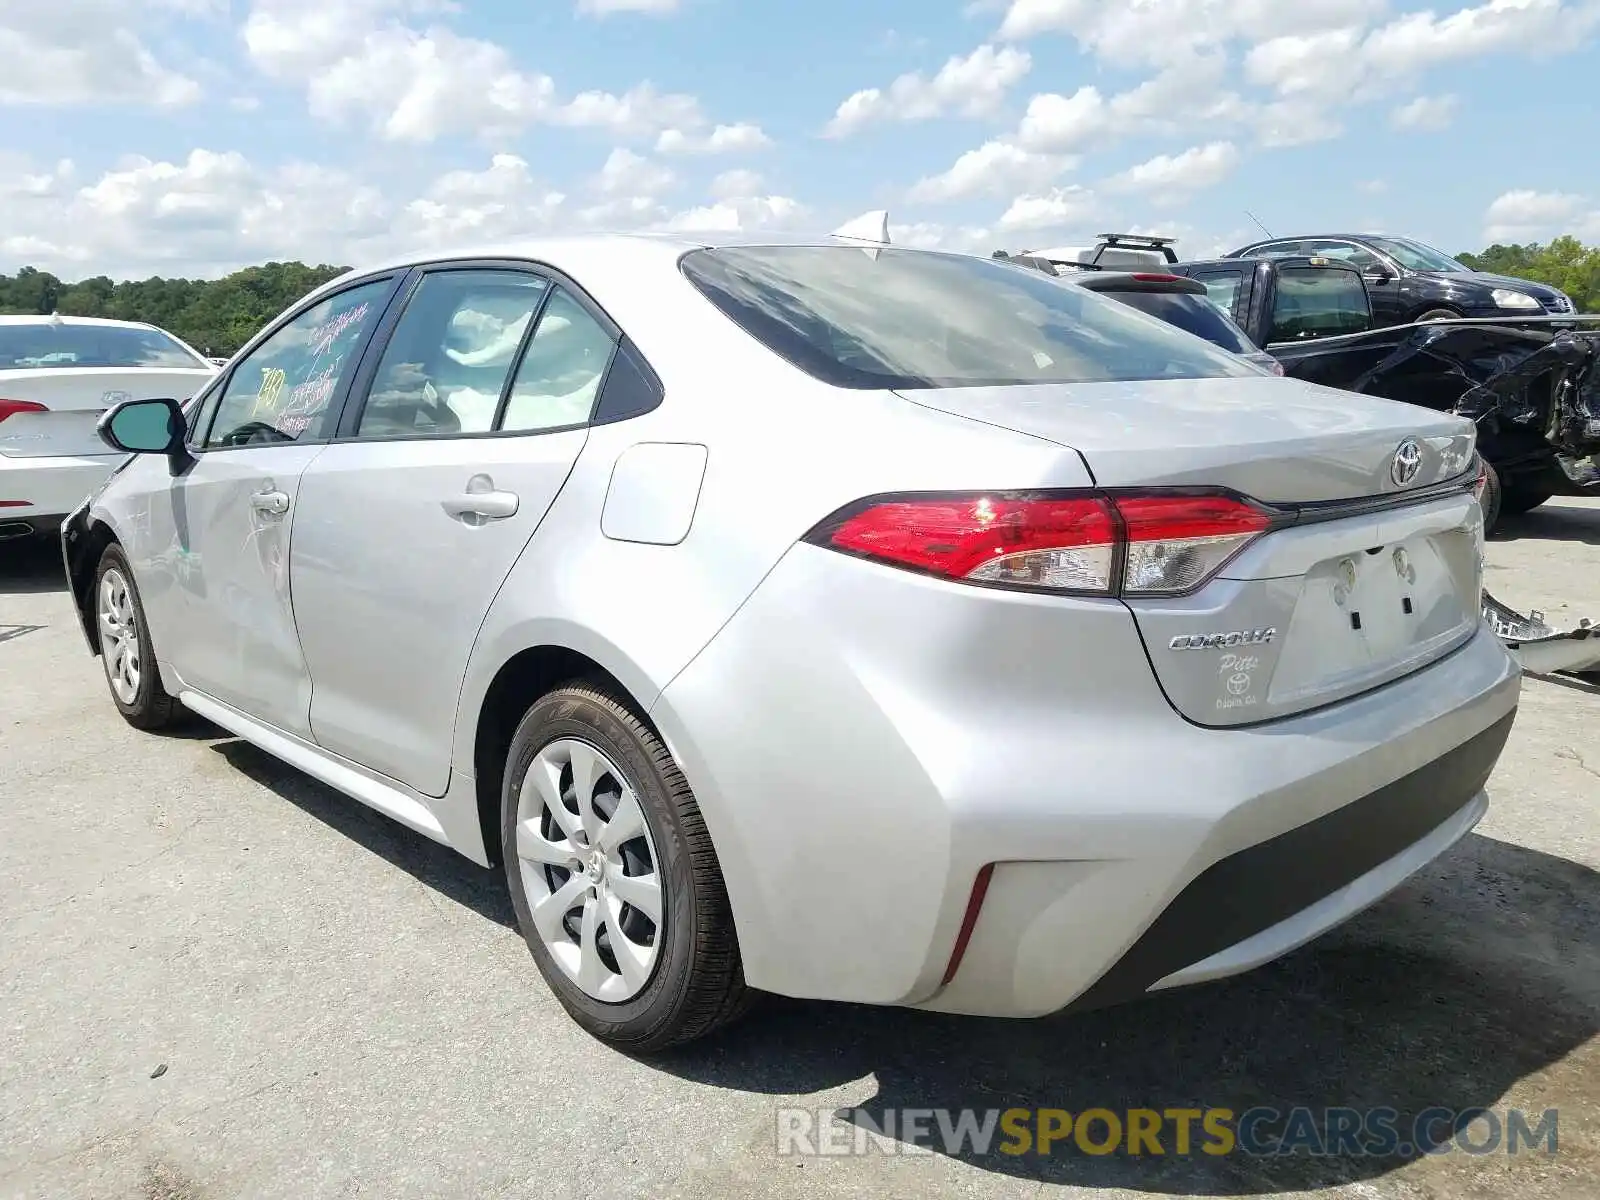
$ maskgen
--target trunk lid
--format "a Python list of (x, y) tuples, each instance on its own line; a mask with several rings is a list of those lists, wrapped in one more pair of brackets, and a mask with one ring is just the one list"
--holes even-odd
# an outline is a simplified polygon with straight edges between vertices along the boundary
[(1262, 378), (905, 391), (903, 397), (932, 408), (1037, 436), (1077, 450), (1099, 487), (1121, 489), (1195, 487), (1228, 489), (1275, 509), (1279, 520), (1190, 596), (1123, 596), (1139, 627), (1152, 668), (1172, 705), (1192, 722), (1209, 726), (1241, 725), (1286, 716), (1361, 693), (1414, 672), (1469, 640), (1480, 624), (1482, 521), (1478, 502), (1466, 484), (1437, 490), (1469, 472), (1476, 438), (1472, 423), (1448, 414), (1291, 380)]
[(0, 454), (13, 458), (68, 456), (115, 456), (96, 435), (95, 427), (104, 410), (126, 399), (170, 398), (185, 401), (214, 377), (215, 370), (143, 367), (137, 368), (82, 368), (0, 369), (0, 399), (32, 402), (44, 405), (47, 412), (19, 411), (0, 422)]

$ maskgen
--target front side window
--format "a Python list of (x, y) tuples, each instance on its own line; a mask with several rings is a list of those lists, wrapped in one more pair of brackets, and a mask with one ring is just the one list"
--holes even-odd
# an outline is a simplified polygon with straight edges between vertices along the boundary
[(1335, 240), (1318, 240), (1308, 243), (1308, 255), (1332, 258), (1350, 263), (1360, 270), (1366, 270), (1376, 265), (1379, 260), (1372, 252), (1351, 242)]
[(157, 329), (60, 321), (36, 321), (23, 323), (0, 323), (0, 369), (153, 368), (207, 369), (211, 366), (169, 335)]
[(893, 248), (865, 250), (847, 246), (727, 247), (692, 251), (680, 261), (685, 275), (706, 298), (766, 348), (825, 383), (851, 389), (900, 389), (1239, 376), (1255, 374), (1235, 357), (1131, 309), (1065, 281), (977, 257)]
[(1351, 269), (1307, 267), (1287, 267), (1280, 271), (1269, 341), (1277, 342), (1361, 332), (1370, 326), (1370, 306), (1360, 275)]
[(303, 312), (266, 339), (234, 368), (218, 405), (204, 446), (208, 448), (318, 440), (330, 433), (331, 404), (353, 364), (354, 352), (361, 346), (382, 311), (391, 283), (387, 278), (342, 291)]
[(355, 434), (364, 438), (436, 436), (483, 433), (493, 430), (501, 395), (516, 363), (529, 324), (538, 312), (550, 285), (544, 278), (515, 270), (441, 270), (425, 275), (411, 297), (385, 349)]

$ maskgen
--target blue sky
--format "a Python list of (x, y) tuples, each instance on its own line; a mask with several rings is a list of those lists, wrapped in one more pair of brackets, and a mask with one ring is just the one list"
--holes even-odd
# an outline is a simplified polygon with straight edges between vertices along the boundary
[(1600, 0), (1487, 0), (1426, 6), (1407, 0), (814, 0), (272, 0), (0, 0), (0, 271), (31, 263), (66, 275), (214, 274), (269, 257), (355, 263), (405, 244), (451, 245), (580, 228), (829, 228), (865, 209), (888, 207), (896, 240), (982, 251), (1080, 242), (1105, 229), (1174, 233), (1191, 255), (1227, 248), (1256, 235), (1248, 209), (1276, 234), (1372, 226), (1423, 238), (1451, 251), (1572, 232), (1600, 242), (1600, 157), (1594, 153)]

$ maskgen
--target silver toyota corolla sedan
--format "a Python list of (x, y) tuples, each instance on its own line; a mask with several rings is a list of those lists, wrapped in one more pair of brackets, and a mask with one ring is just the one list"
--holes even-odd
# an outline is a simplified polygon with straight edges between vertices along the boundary
[(341, 276), (270, 324), (192, 404), (125, 402), (102, 419), (102, 437), (135, 456), (65, 524), (62, 541), (85, 633), (122, 715), (141, 729), (166, 725), (183, 707), (484, 866), (503, 864), (520, 926), (542, 975), (577, 1022), (608, 1042), (643, 1052), (709, 1033), (759, 992), (1011, 1017), (1054, 1013), (1234, 974), (1282, 955), (1376, 901), (1474, 826), (1519, 701), (1518, 670), (1479, 616), (1482, 538), (1473, 425), (1429, 410), (1265, 376), (1226, 352), (1114, 301), (987, 259), (839, 240), (610, 237), (511, 245), (472, 255), (414, 257)]

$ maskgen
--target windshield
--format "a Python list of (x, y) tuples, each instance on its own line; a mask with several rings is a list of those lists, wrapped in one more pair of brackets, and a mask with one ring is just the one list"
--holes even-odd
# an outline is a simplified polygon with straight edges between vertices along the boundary
[(1257, 372), (1230, 354), (1148, 316), (1036, 271), (969, 256), (891, 248), (792, 246), (693, 250), (682, 258), (683, 273), (714, 304), (759, 342), (797, 367), (834, 386), (858, 389), (908, 389), (1048, 383), (1251, 376)]
[(1095, 289), (1102, 295), (1106, 295), (1160, 319), (1233, 353), (1249, 353), (1256, 349), (1245, 334), (1225, 312), (1207, 296), (1195, 294)]
[(126, 368), (205, 368), (209, 366), (170, 336), (156, 329), (110, 325), (39, 322), (0, 324), (0, 370), (99, 367)]
[(1437, 250), (1423, 244), (1407, 239), (1368, 238), (1371, 245), (1393, 258), (1408, 270), (1458, 273), (1469, 272), (1470, 268)]

